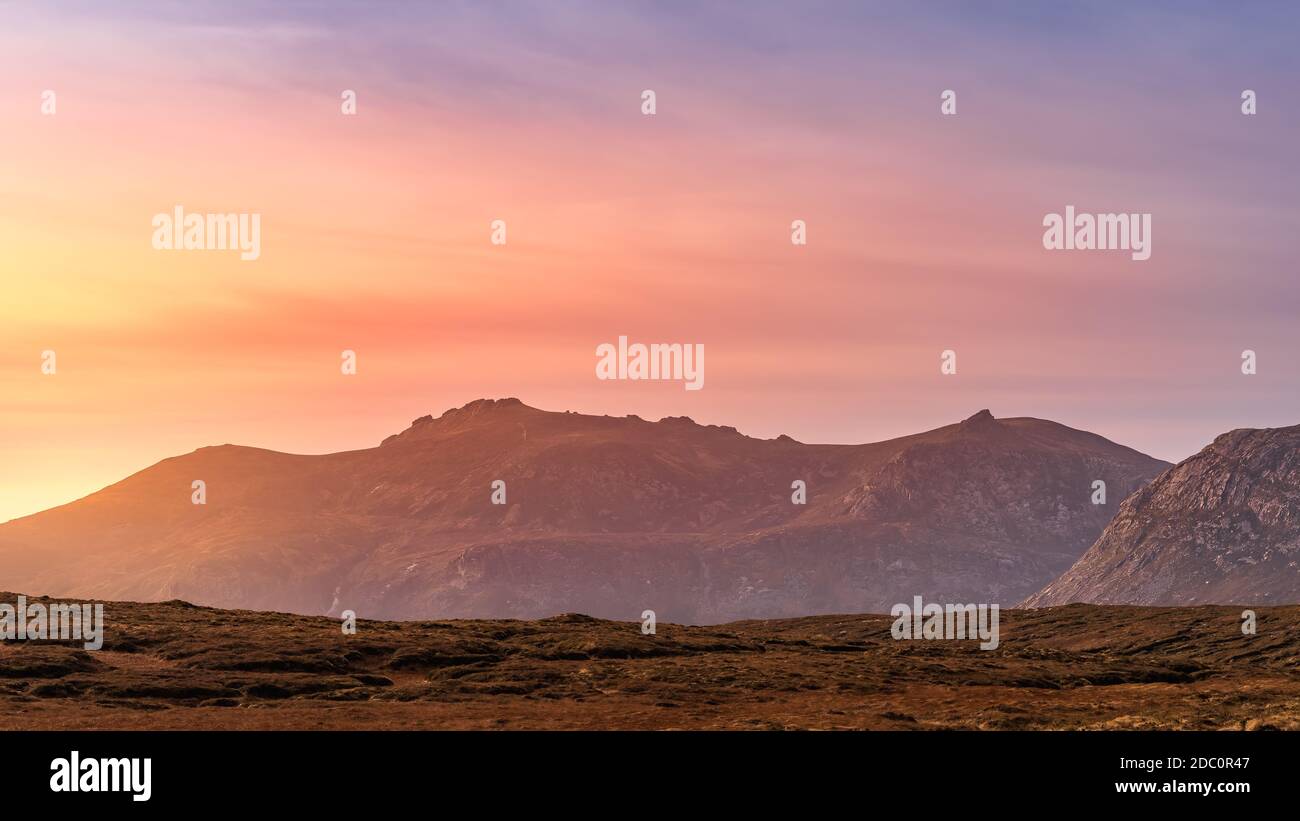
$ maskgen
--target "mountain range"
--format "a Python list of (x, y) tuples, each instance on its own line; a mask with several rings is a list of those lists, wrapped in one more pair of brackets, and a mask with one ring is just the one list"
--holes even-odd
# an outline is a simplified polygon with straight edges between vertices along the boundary
[[(884, 442), (856, 445), (803, 444), (786, 436), (765, 440), (681, 417), (649, 420), (536, 410), (515, 399), (483, 400), (422, 419), (373, 448), (322, 455), (296, 455), (233, 445), (208, 447), (164, 461), (78, 501), (0, 525), (0, 563), (5, 587), (58, 596), (141, 601), (183, 600), (211, 606), (390, 619), (542, 617), (568, 611), (631, 620), (652, 609), (659, 619), (690, 624), (848, 612), (883, 612), (920, 594), (929, 601), (1015, 604), (1031, 596), (1069, 569), (1102, 534), (1119, 503), (1170, 465), (1090, 433), (1034, 418), (995, 418), (986, 410), (956, 424)], [(1106, 482), (1109, 504), (1092, 503), (1096, 479)], [(205, 483), (205, 504), (191, 500), (196, 479)], [(795, 481), (806, 486), (806, 503), (795, 504)], [(1065, 598), (1096, 592), (1085, 586), (1061, 591)]]

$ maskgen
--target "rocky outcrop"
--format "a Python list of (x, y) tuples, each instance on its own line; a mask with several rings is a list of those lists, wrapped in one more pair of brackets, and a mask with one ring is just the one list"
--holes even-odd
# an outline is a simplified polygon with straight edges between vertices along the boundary
[(1123, 502), (1116, 516), (1098, 540), (1068, 572), (1025, 602), (1034, 607), (1080, 602), (1173, 605), (1220, 604), (1283, 604), (1300, 602), (1300, 425), (1281, 429), (1236, 430), (1223, 434), (1199, 453), (1181, 463)]

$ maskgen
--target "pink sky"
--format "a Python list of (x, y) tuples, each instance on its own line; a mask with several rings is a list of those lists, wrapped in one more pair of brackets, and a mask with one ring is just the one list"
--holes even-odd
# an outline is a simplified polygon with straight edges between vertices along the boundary
[[(397, 5), (357, 19), (341, 10), (304, 16), (198, 4), (157, 14), (74, 3), (0, 7), (0, 278), (0, 521), (68, 501), (178, 452), (226, 442), (313, 453), (372, 446), (418, 417), (483, 397), (515, 396), (539, 408), (648, 417), (684, 415), (765, 438), (785, 433), (807, 442), (870, 442), (950, 423), (987, 406), (995, 415), (1051, 418), (1173, 461), (1190, 455), (1226, 429), (1300, 423), (1294, 192), (1295, 60), (1272, 34), (1204, 56), (1214, 37), (1190, 15), (1143, 20), (1177, 32), (1158, 50), (1135, 34), (1066, 26), (1068, 38), (1035, 29), (1038, 20), (967, 20), (901, 9), (867, 21), (834, 6), (790, 20), (779, 6), (756, 6), (745, 20), (672, 18), (654, 6), (518, 6), (497, 14), (464, 8), (429, 19)], [(1042, 216), (1065, 208), (1153, 213), (1153, 257), (1144, 263), (1120, 253), (1049, 253), (1042, 248)], [(642, 342), (703, 343), (707, 350), (705, 389), (595, 379), (595, 347), (623, 335)], [(179, 204), (190, 210), (261, 213), (262, 256), (153, 250), (150, 218)], [(1240, 89), (1259, 89), (1261, 114), (1239, 114)], [(939, 115), (942, 89), (958, 90), (958, 116)], [(941, 350), (958, 351), (958, 375), (940, 376)], [(357, 90), (359, 115), (340, 115), (339, 93)], [(507, 220), (508, 245), (489, 244), (491, 220)], [(1240, 375), (1242, 349), (1258, 351), (1259, 374)], [(808, 222), (808, 246), (790, 245), (792, 219)], [(341, 350), (358, 352), (358, 375), (339, 373)], [(640, 114), (643, 88), (657, 91), (658, 114)], [(57, 115), (41, 115), (41, 90), (57, 92)], [(58, 374), (41, 374), (41, 351), (56, 350)]]

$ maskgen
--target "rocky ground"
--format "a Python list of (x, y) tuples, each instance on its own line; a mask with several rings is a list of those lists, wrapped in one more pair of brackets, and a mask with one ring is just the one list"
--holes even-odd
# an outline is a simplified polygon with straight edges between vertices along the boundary
[(202, 608), (183, 603), (108, 603), (104, 649), (86, 652), (78, 642), (0, 641), (0, 729), (313, 729), (318, 728), (453, 729), (1068, 729), (1300, 729), (1300, 607), (1260, 608), (1257, 635), (1243, 636), (1239, 607), (1151, 608), (1082, 605), (1002, 613), (1000, 648), (981, 652), (976, 642), (894, 641), (887, 616), (825, 616), (698, 627), (659, 624), (656, 636), (641, 635), (640, 624), (569, 615), (534, 621), (359, 622), (356, 635), (344, 636), (336, 619)]

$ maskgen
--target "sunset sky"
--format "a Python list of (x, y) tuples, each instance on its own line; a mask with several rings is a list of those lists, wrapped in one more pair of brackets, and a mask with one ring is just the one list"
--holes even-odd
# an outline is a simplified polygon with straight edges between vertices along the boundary
[[(1286, 3), (1175, 3), (1139, 13), (1117, 3), (566, 3), (123, 3), (0, 3), (0, 521), (73, 500), (171, 455), (226, 442), (309, 454), (372, 446), (417, 418), (483, 397), (515, 396), (537, 408), (653, 418), (679, 414), (765, 438), (784, 433), (806, 442), (871, 442), (955, 422), (977, 411), (1055, 419), (1172, 461), (1188, 457), (1226, 429), (1300, 424), (1300, 207), (1300, 8)], [(1152, 213), (1153, 254), (1143, 263), (1122, 252), (1049, 252), (1042, 247), (1043, 216), (1065, 209)], [(179, 204), (191, 211), (260, 212), (262, 257), (245, 263), (233, 252), (153, 250), (151, 218)], [(618, 339), (705, 344), (705, 387), (595, 379), (595, 348)], [(342, 350), (357, 351), (358, 375), (340, 374)], [(940, 375), (942, 350), (957, 351), (958, 374)], [(1240, 113), (1242, 89), (1258, 93), (1258, 115)], [(508, 245), (488, 242), (494, 219), (507, 221)], [(957, 116), (940, 114), (942, 90), (957, 91)], [(808, 245), (790, 244), (793, 219), (807, 221)], [(1258, 351), (1258, 374), (1241, 374), (1242, 350)], [(340, 113), (342, 90), (357, 91), (357, 115)], [(657, 114), (641, 114), (642, 90), (657, 92)], [(57, 374), (41, 373), (42, 351), (56, 351)], [(55, 91), (57, 114), (41, 114), (42, 91)]]

